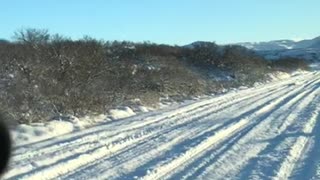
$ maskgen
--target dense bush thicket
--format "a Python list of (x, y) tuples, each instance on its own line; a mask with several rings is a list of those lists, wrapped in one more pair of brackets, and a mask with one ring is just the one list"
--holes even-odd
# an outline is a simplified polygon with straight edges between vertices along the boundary
[(308, 70), (309, 68), (308, 63), (307, 65), (306, 60), (301, 59), (292, 57), (284, 57), (282, 58), (277, 60), (270, 63), (273, 68), (274, 69), (276, 70), (288, 72), (298, 69)]
[[(0, 95), (1, 109), (8, 115), (19, 122), (34, 122), (47, 119), (62, 114), (71, 114), (79, 116), (91, 113), (101, 113), (114, 106), (129, 102), (135, 99), (140, 99), (141, 103), (151, 105), (157, 103), (160, 97), (165, 96), (180, 98), (212, 92), (219, 91), (220, 83), (232, 83), (233, 85), (248, 84), (263, 78), (270, 68), (286, 67), (288, 62), (289, 69), (296, 68), (297, 64), (293, 61), (275, 62), (271, 64), (244, 48), (237, 46), (220, 47), (213, 43), (204, 43), (191, 47), (183, 47), (152, 44), (153, 43), (111, 42), (101, 41), (88, 37), (78, 40), (73, 40), (57, 35), (50, 35), (47, 30), (27, 29), (15, 32), (15, 41), (11, 42), (3, 40), (0, 43)], [(192, 67), (202, 68), (215, 67), (232, 74), (233, 82), (215, 82), (197, 71), (194, 71)], [(303, 63), (299, 60), (298, 67), (305, 67)]]

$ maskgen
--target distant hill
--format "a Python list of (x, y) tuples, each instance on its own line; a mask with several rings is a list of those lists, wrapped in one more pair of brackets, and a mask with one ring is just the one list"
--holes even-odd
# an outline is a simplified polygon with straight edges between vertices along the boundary
[(299, 41), (287, 40), (278, 40), (266, 42), (251, 42), (237, 43), (237, 45), (240, 45), (252, 50), (259, 51), (281, 50), (296, 49), (316, 48), (320, 48), (320, 36), (313, 39)]
[(0, 44), (9, 43), (9, 41), (5, 39), (1, 39), (0, 37)]
[(313, 39), (303, 40), (299, 41), (285, 40), (278, 40), (266, 42), (250, 43), (252, 42), (237, 43), (237, 45), (243, 46), (249, 49), (256, 51), (256, 53), (262, 56), (267, 59), (271, 60), (275, 60), (286, 57), (293, 57), (307, 60), (311, 62), (319, 62), (320, 60), (320, 36)]

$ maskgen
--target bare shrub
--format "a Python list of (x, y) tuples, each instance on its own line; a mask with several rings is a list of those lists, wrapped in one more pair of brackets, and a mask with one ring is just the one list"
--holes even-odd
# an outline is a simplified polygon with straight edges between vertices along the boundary
[(308, 63), (305, 60), (296, 58), (289, 57), (285, 57), (278, 60), (273, 61), (272, 60), (271, 65), (274, 69), (282, 71), (286, 71), (288, 72), (296, 70), (296, 69), (307, 70), (309, 69)]
[[(74, 40), (58, 35), (51, 36), (47, 30), (29, 29), (25, 29), (15, 32), (15, 42), (0, 42), (0, 99), (3, 111), (13, 119), (21, 123), (28, 123), (46, 120), (59, 115), (73, 114), (79, 116), (91, 113), (103, 113), (110, 108), (128, 103), (135, 99), (140, 99), (142, 104), (151, 105), (156, 105), (161, 97), (169, 97), (179, 100), (192, 96), (219, 91), (225, 88), (238, 86), (244, 84), (249, 84), (263, 78), (267, 71), (269, 64), (265, 60), (246, 49), (236, 46), (221, 47), (213, 43), (199, 44), (192, 48), (164, 45), (159, 45), (147, 42), (143, 43), (136, 43), (125, 41), (106, 42), (85, 36), (82, 40)], [(214, 67), (233, 75), (234, 80), (230, 82), (216, 82), (200, 70), (208, 70), (208, 67)], [(272, 69), (287, 69), (306, 68), (305, 62), (299, 60), (288, 59), (271, 63)]]

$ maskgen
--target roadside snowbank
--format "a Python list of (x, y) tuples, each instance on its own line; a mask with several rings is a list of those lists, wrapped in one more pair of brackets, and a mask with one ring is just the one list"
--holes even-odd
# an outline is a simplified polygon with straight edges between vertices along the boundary
[(132, 110), (132, 109), (128, 107), (125, 107), (121, 109), (113, 109), (109, 110), (109, 113), (112, 119), (120, 119), (128, 117), (135, 115), (137, 114)]
[(57, 136), (72, 132), (75, 128), (75, 126), (72, 122), (54, 120), (47, 123), (38, 123), (29, 125), (23, 124), (17, 126), (16, 129), (11, 131), (12, 138), (15, 145), (22, 145), (31, 143), (51, 138)]
[(33, 123), (29, 125), (24, 124), (18, 125), (15, 129), (11, 130), (11, 135), (15, 146), (16, 145), (23, 145), (32, 143), (59, 136), (90, 127), (105, 122), (117, 120), (125, 118), (136, 115), (136, 114), (144, 112), (149, 112), (150, 108), (139, 106), (136, 111), (133, 110), (129, 107), (123, 107), (109, 110), (107, 114), (103, 114), (91, 116), (87, 116), (79, 118), (75, 117), (76, 116), (63, 117), (52, 120), (45, 123)]

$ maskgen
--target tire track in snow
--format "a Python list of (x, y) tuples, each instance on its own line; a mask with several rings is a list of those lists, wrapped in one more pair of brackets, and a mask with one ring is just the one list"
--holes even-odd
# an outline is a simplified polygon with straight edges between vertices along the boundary
[[(192, 123), (196, 125), (194, 126), (198, 125), (194, 123), (197, 121), (195, 120), (202, 119), (209, 119), (213, 117), (214, 117), (214, 115), (215, 113), (211, 111), (210, 112), (201, 117), (197, 118), (198, 119), (191, 118), (192, 120), (191, 124)], [(173, 129), (169, 129), (168, 132), (170, 132), (178, 129), (176, 128), (178, 127), (173, 127)], [(246, 102), (246, 104), (242, 106), (245, 106), (243, 107), (248, 106), (248, 104), (252, 104), (252, 102)], [(102, 163), (98, 162), (96, 162), (92, 165), (90, 165), (94, 167), (97, 163), (99, 165)], [(109, 168), (111, 167), (104, 167), (108, 169)], [(267, 95), (263, 96), (265, 97), (269, 96)], [(184, 124), (185, 127), (188, 124)], [(147, 141), (143, 142), (145, 143), (149, 142)], [(231, 105), (234, 106), (235, 106), (235, 104)], [(240, 108), (242, 107), (238, 107), (236, 108)], [(207, 115), (212, 114), (209, 116)], [(141, 144), (138, 145), (141, 146)], [(136, 156), (137, 155), (133, 156), (136, 157)], [(100, 160), (103, 161), (105, 160)], [(188, 130), (187, 128), (186, 130)], [(158, 136), (157, 134), (156, 136)], [(107, 159), (109, 159), (108, 157)], [(87, 174), (86, 172), (85, 174)], [(253, 100), (254, 102), (254, 99)], [(69, 176), (68, 177), (69, 179)]]
[[(260, 151), (266, 147), (267, 145), (267, 143), (263, 144), (263, 143), (258, 144), (254, 144), (250, 143), (250, 138), (248, 141), (249, 143), (246, 145), (245, 137), (240, 140), (242, 143), (237, 150), (235, 150), (234, 156), (230, 155), (227, 159), (226, 157), (225, 160), (230, 159), (236, 159), (232, 161), (235, 166), (238, 162), (238, 164), (244, 163), (252, 157), (256, 157)], [(284, 110), (288, 110), (288, 108), (283, 108), (282, 110), (276, 112), (278, 113), (275, 113), (280, 115), (284, 113), (282, 112), (285, 112), (286, 116), (283, 116), (283, 114), (281, 119), (277, 116), (274, 118), (274, 123), (277, 123), (279, 120), (283, 119), (283, 120), (290, 115), (290, 112), (284, 111), (282, 111)], [(259, 128), (254, 129), (253, 131), (256, 131), (256, 134), (252, 133), (250, 134), (254, 134), (250, 137), (253, 139), (258, 139), (259, 135), (263, 134), (263, 126), (259, 131)], [(241, 151), (240, 146), (243, 150), (243, 152), (238, 152), (239, 154), (243, 154), (244, 152), (245, 156), (243, 156), (239, 159), (237, 159), (236, 151)], [(219, 178), (227, 174), (220, 173), (218, 169), (218, 173), (217, 171), (216, 174)], [(219, 164), (221, 165), (223, 163), (228, 163), (224, 165), (224, 167), (228, 167), (228, 164), (233, 167), (232, 163), (223, 162)], [(284, 127), (288, 125), (288, 123), (284, 122)], [(219, 172), (221, 175), (222, 176), (218, 176)], [(239, 170), (242, 168), (240, 165)], [(271, 128), (267, 127), (265, 128), (269, 129)], [(250, 157), (246, 157), (247, 154)], [(219, 165), (218, 165), (214, 167), (217, 167), (217, 169)], [(282, 132), (277, 133), (278, 134)], [(243, 170), (244, 169), (240, 170), (243, 171)], [(206, 170), (209, 171), (211, 170)]]
[[(300, 123), (306, 121), (310, 118), (309, 113), (314, 112), (315, 108), (312, 104), (316, 96), (319, 92), (319, 88), (315, 86), (315, 90), (310, 93), (297, 104), (295, 105), (294, 110), (291, 110), (289, 114), (285, 119), (285, 120), (282, 126), (271, 128), (274, 129), (278, 129), (279, 133), (264, 139), (258, 141), (263, 142), (270, 142), (263, 151), (260, 152), (257, 157), (250, 160), (248, 164), (244, 167), (242, 171), (239, 175), (239, 179), (257, 179), (266, 178), (270, 179), (280, 167), (281, 162), (285, 159), (286, 155), (288, 155), (288, 150), (294, 143), (295, 136), (304, 136), (308, 134), (303, 133), (299, 132), (303, 125)], [(271, 157), (279, 157), (277, 158), (269, 158)]]
[[(207, 175), (230, 179), (234, 179), (236, 175), (240, 172), (246, 171), (246, 169), (243, 169), (249, 160), (257, 156), (261, 151), (267, 147), (268, 143), (269, 142), (254, 143), (257, 139), (261, 139), (259, 136), (263, 137), (262, 139), (268, 139), (268, 134), (271, 134), (271, 138), (278, 134), (283, 132), (277, 132), (278, 129), (272, 128), (272, 124), (279, 122), (281, 119), (284, 123), (283, 130), (287, 126), (294, 122), (286, 123), (286, 118), (290, 116), (290, 114), (294, 109), (287, 107), (289, 105), (285, 105), (284, 108), (281, 107), (282, 110), (279, 110), (273, 113), (274, 118), (270, 117), (273, 119), (273, 122), (269, 124), (264, 124), (263, 126), (257, 127), (250, 132), (250, 134), (246, 137), (241, 138), (237, 147), (234, 147), (233, 150), (228, 153), (230, 155), (225, 155), (223, 160), (217, 160), (218, 162), (213, 165), (209, 168), (207, 168), (205, 173), (200, 177), (204, 178)], [(226, 168), (221, 171), (213, 171), (214, 167), (215, 168), (219, 169), (219, 165)], [(296, 101), (296, 106), (301, 101)], [(295, 108), (295, 105), (291, 106)], [(241, 156), (237, 155), (241, 153)]]
[[(161, 167), (155, 169), (155, 170), (145, 177), (147, 179), (151, 179), (155, 178), (158, 179), (158, 178), (162, 178), (162, 176), (167, 175), (169, 174), (167, 173), (174, 171), (174, 168), (169, 166), (174, 163), (175, 167), (182, 166), (183, 163), (171, 162), (170, 161), (169, 165), (166, 166), (168, 167), (163, 167), (159, 166)], [(274, 104), (280, 103), (283, 99), (285, 103), (285, 99), (289, 98), (288, 97), (292, 98), (293, 97), (300, 92), (296, 93), (297, 92), (293, 93), (291, 91), (291, 95), (289, 96), (288, 94), (286, 97), (282, 97), (281, 100)], [(190, 159), (186, 159), (188, 160), (182, 161), (185, 162), (190, 161)], [(196, 154), (195, 153), (192, 157), (196, 156)], [(270, 108), (266, 108), (266, 110), (268, 109)], [(217, 177), (215, 176), (214, 176), (215, 178)], [(169, 167), (171, 168), (168, 168)]]
[(298, 163), (297, 162), (293, 172), (290, 177), (290, 178), (295, 179), (311, 179), (313, 180), (320, 179), (320, 156), (319, 158), (320, 150), (320, 130), (319, 132), (320, 126), (320, 115), (318, 111), (317, 122), (317, 123), (314, 128), (312, 133), (311, 133), (309, 141), (307, 145), (306, 144), (306, 149)]
[[(294, 168), (302, 155), (304, 148), (308, 142), (310, 138), (308, 137), (312, 132), (317, 122), (320, 109), (319, 105), (318, 108), (317, 108), (313, 111), (309, 121), (307, 121), (307, 122), (303, 128), (302, 133), (306, 135), (307, 136), (302, 136), (298, 137), (296, 141), (291, 148), (289, 152), (289, 154), (285, 159), (281, 165), (276, 177), (273, 179), (280, 179), (278, 180), (284, 179), (288, 179), (293, 171)], [(319, 96), (319, 92), (317, 95)], [(319, 103), (319, 101), (316, 102)]]
[[(211, 134), (217, 130), (218, 128), (214, 126), (213, 128), (207, 128), (211, 126), (205, 125), (201, 130), (196, 133), (191, 133), (187, 132), (192, 130), (185, 129), (189, 131), (184, 131), (188, 133), (185, 134), (191, 136), (189, 135), (196, 134), (200, 140), (204, 138), (206, 134)], [(135, 155), (131, 156), (135, 158), (128, 159), (124, 159), (120, 158), (123, 164), (124, 163), (134, 164), (135, 163), (130, 161), (136, 161), (137, 158), (136, 158), (138, 154), (137, 155), (135, 154)], [(140, 156), (144, 156), (140, 158), (143, 159), (145, 159), (146, 154), (143, 154), (146, 153), (148, 153), (149, 156), (150, 152), (147, 150), (142, 152), (145, 152), (143, 153), (138, 155)], [(178, 144), (173, 144), (176, 146), (180, 146), (181, 144), (181, 142)], [(112, 169), (117, 169), (118, 167), (108, 167)], [(104, 172), (105, 170), (104, 168), (101, 173), (106, 173), (109, 174), (108, 172)], [(141, 153), (141, 152), (143, 149), (142, 147), (140, 152), (140, 150), (137, 152)], [(185, 140), (182, 144), (185, 144), (185, 141), (189, 142), (187, 141), (189, 140)], [(184, 139), (187, 139), (185, 138), (189, 136), (185, 136)], [(159, 148), (155, 150), (158, 151), (159, 151)], [(121, 177), (121, 179), (125, 178), (126, 177)], [(169, 142), (172, 140), (166, 140)], [(145, 142), (143, 143), (147, 143), (149, 142)], [(218, 127), (221, 128), (221, 127), (222, 126)], [(115, 164), (111, 165), (113, 166)], [(98, 170), (99, 174), (100, 172)], [(167, 146), (166, 144), (165, 146)], [(161, 150), (163, 150), (162, 148)], [(120, 165), (122, 165), (121, 163)], [(106, 169), (108, 169), (107, 167)], [(95, 170), (94, 172), (96, 172)]]
[(296, 171), (291, 177), (297, 179), (309, 179), (316, 180), (320, 179), (320, 155), (319, 157), (320, 151), (320, 130), (319, 132), (320, 126), (320, 110), (318, 110), (316, 120), (317, 118), (317, 123), (314, 128), (312, 134), (311, 139), (308, 141), (311, 141), (308, 148), (310, 148), (306, 152), (305, 158), (297, 164), (299, 165)]

